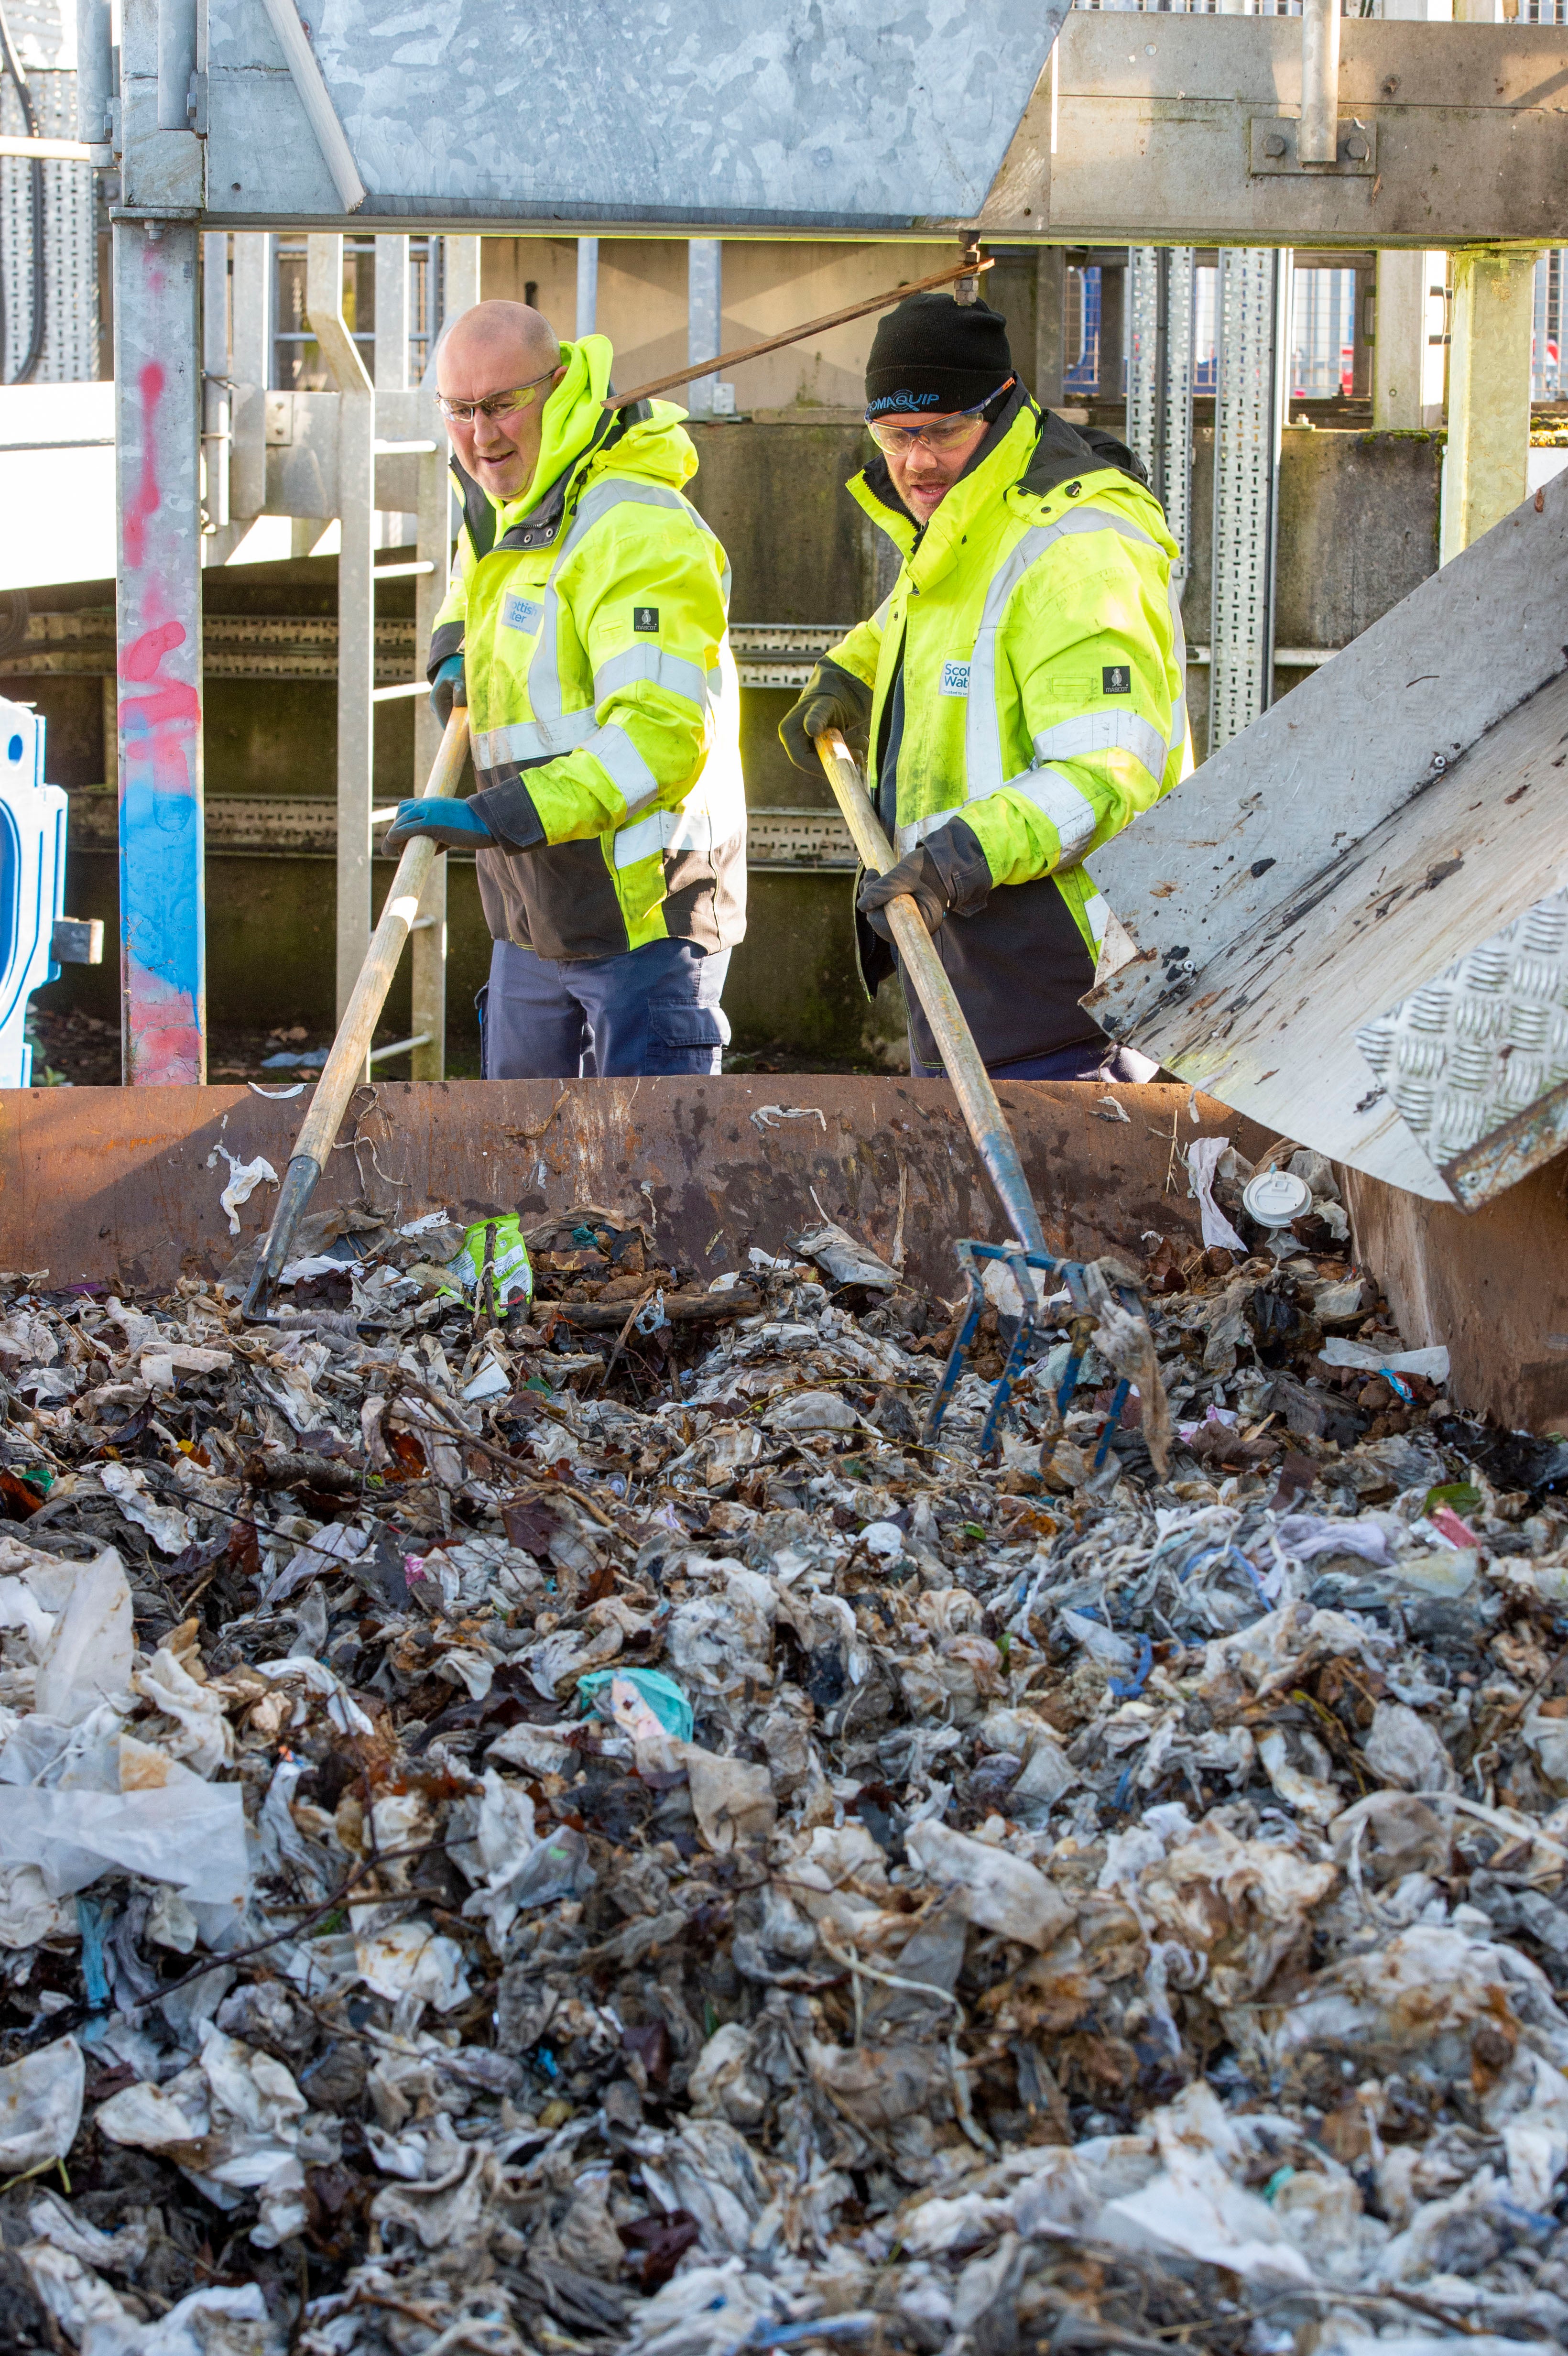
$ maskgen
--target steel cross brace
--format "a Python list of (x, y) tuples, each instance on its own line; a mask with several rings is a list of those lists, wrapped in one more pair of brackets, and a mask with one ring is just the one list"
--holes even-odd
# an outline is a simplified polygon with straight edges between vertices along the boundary
[[(1020, 1312), (1001, 1373), (994, 1387), (980, 1440), (982, 1452), (991, 1448), (1009, 1405), (1012, 1387), (1039, 1327), (1030, 1269), (1062, 1280), (1072, 1304), (1070, 1355), (1056, 1396), (1057, 1417), (1062, 1417), (1076, 1385), (1096, 1318), (1083, 1263), (1058, 1259), (1047, 1252), (1025, 1252), (1019, 1248), (963, 1240), (955, 1248), (972, 1291), (968, 1307), (954, 1343), (927, 1421), (927, 1439), (935, 1440), (962, 1373), (964, 1355), (972, 1342), (987, 1302), (979, 1263), (988, 1261), (1005, 1264), (1019, 1292)], [(1131, 1387), (1126, 1378), (1117, 1381), (1093, 1464), (1096, 1472), (1103, 1465)], [(1130, 1288), (1119, 1287), (1118, 1295), (1129, 1309), (1137, 1305)]]

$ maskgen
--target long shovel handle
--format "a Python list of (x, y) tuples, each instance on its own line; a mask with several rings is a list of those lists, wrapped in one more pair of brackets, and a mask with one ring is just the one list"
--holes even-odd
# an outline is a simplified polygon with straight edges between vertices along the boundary
[[(960, 1006), (913, 898), (903, 894), (886, 904), (886, 915), (903, 966), (929, 1023), (971, 1137), (1015, 1237), (1028, 1252), (1046, 1253), (1048, 1248), (1008, 1122)], [(830, 728), (813, 741), (864, 868), (880, 875), (895, 863), (894, 853), (840, 731)]]
[[(325, 1162), (353, 1093), (362, 1081), (373, 1035), (405, 944), (411, 935), (422, 891), (440, 848), (430, 837), (416, 837), (404, 848), (372, 939), (288, 1165), (268, 1237), (242, 1301), (241, 1313), (248, 1320), (264, 1318), (303, 1215)], [(466, 706), (454, 704), (424, 792), (426, 798), (453, 797), (461, 782), (470, 744)]]

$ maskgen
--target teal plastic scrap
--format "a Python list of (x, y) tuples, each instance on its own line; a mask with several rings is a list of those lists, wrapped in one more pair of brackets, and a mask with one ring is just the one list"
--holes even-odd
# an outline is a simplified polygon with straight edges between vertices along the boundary
[(590, 1673), (577, 1682), (585, 1707), (596, 1707), (602, 1715), (611, 1717), (611, 1689), (617, 1682), (633, 1688), (639, 1700), (652, 1712), (663, 1732), (683, 1742), (692, 1740), (695, 1715), (688, 1699), (672, 1679), (655, 1670), (635, 1667), (621, 1667)]

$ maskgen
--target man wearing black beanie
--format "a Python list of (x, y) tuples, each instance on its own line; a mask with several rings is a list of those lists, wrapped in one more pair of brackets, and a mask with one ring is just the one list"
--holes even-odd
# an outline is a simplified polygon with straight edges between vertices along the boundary
[[(899, 547), (903, 565), (886, 602), (823, 659), (780, 731), (795, 765), (816, 772), (816, 735), (837, 725), (863, 759), (898, 861), (890, 871), (859, 882), (856, 927), (868, 994), (895, 968), (885, 904), (901, 893), (915, 897), (989, 1071), (1000, 1077), (1151, 1078), (1149, 1061), (1106, 1040), (1082, 1009), (1109, 914), (1084, 861), (1191, 769), (1176, 572), (1179, 554), (1138, 463), (1120, 441), (1040, 410), (1016, 379), (1003, 317), (981, 302), (964, 306), (941, 289), (910, 297), (880, 322), (868, 368), (866, 422), (880, 454), (847, 487)], [(939, 1073), (939, 1055), (917, 1001), (908, 999), (913, 1072)]]

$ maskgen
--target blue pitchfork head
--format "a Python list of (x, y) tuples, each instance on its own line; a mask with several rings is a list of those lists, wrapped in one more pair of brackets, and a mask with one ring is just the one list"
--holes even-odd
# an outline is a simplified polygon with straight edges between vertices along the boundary
[[(1010, 1271), (1019, 1296), (1020, 1312), (992, 1395), (979, 1441), (982, 1452), (992, 1448), (1010, 1404), (1013, 1387), (1040, 1328), (1031, 1272), (1035, 1270), (1064, 1286), (1071, 1297), (1070, 1353), (1055, 1400), (1059, 1419), (1064, 1415), (1077, 1384), (1096, 1317), (1085, 1264), (1059, 1259), (1045, 1252), (1027, 1252), (1015, 1244), (997, 1246), (965, 1239), (955, 1244), (956, 1255), (970, 1286), (970, 1300), (949, 1355), (927, 1422), (926, 1439), (933, 1441), (939, 1430), (963, 1370), (964, 1355), (972, 1343), (987, 1303), (983, 1277), (984, 1262), (1002, 1263)], [(1118, 1380), (1094, 1459), (1095, 1472), (1103, 1465), (1129, 1393), (1128, 1381)], [(1128, 1287), (1117, 1287), (1116, 1291), (1126, 1307), (1136, 1308), (1136, 1295)]]

